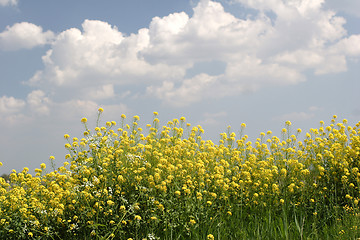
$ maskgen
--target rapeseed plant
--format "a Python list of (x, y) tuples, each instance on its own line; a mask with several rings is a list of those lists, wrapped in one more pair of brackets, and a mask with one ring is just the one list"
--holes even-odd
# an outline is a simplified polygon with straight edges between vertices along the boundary
[[(14, 170), (10, 175), (10, 183), (0, 177), (0, 236), (4, 239), (200, 239), (247, 239), (251, 238), (272, 239), (316, 239), (323, 238), (360, 238), (359, 226), (360, 140), (360, 122), (353, 127), (347, 125), (347, 119), (337, 124), (335, 115), (327, 127), (320, 121), (320, 129), (310, 129), (303, 141), (299, 140), (300, 128), (293, 134), (291, 130), (292, 123), (288, 120), (281, 132), (281, 138), (272, 135), (272, 131), (262, 132), (253, 144), (243, 133), (247, 124), (242, 123), (239, 139), (229, 126), (217, 145), (210, 140), (204, 141), (201, 136), (204, 131), (200, 125), (191, 127), (184, 117), (170, 121), (161, 128), (159, 124), (158, 113), (154, 111), (154, 121), (146, 125), (149, 134), (143, 135), (144, 130), (138, 126), (139, 116), (134, 116), (129, 124), (125, 124), (126, 116), (121, 114), (121, 124), (117, 130), (115, 121), (106, 122), (104, 126), (98, 126), (103, 109), (99, 108), (96, 128), (92, 131), (87, 126), (87, 118), (80, 119), (85, 128), (84, 136), (80, 139), (65, 134), (67, 154), (63, 166), (48, 172), (45, 162), (36, 170), (35, 176), (31, 175), (27, 167), (18, 173)], [(52, 167), (55, 158), (50, 156)]]

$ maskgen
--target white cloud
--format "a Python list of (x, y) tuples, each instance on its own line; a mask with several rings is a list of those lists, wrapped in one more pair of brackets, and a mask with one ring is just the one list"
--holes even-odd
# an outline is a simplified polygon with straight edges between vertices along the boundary
[[(324, 8), (324, 0), (238, 0), (233, 2), (258, 10), (256, 15), (241, 19), (225, 11), (221, 3), (208, 0), (201, 0), (194, 9), (194, 14), (190, 16), (183, 12), (170, 14), (164, 17), (154, 17), (148, 27), (128, 36), (120, 32), (116, 27), (102, 21), (84, 20), (81, 29), (72, 28), (58, 34), (43, 59), (44, 68), (35, 73), (28, 83), (59, 99), (64, 99), (68, 96), (76, 96), (85, 101), (96, 101), (118, 97), (127, 92), (137, 96), (144, 93), (138, 90), (128, 89), (132, 86), (143, 86), (142, 91), (146, 88), (147, 97), (155, 97), (175, 106), (184, 106), (207, 98), (232, 96), (275, 84), (279, 86), (298, 83), (306, 80), (304, 72), (312, 71), (316, 74), (326, 74), (347, 71), (347, 58), (352, 57), (359, 57), (359, 35), (348, 35), (344, 27), (345, 19), (336, 15), (335, 11)], [(201, 62), (219, 61), (225, 64), (225, 71), (214, 76), (204, 71), (191, 78), (186, 76), (187, 71)], [(114, 92), (120, 85), (123, 94)]]
[(344, 53), (348, 56), (352, 56), (353, 57), (358, 56), (356, 57), (360, 56), (360, 34), (356, 35), (351, 35), (350, 37), (342, 39), (342, 40), (337, 43), (334, 47), (334, 51), (342, 53)]
[(7, 26), (5, 30), (0, 33), (0, 50), (16, 50), (24, 48), (26, 49), (30, 49), (37, 46), (48, 44), (54, 36), (53, 32), (49, 31), (43, 32), (42, 27), (36, 25), (31, 23), (26, 22), (16, 23), (12, 26)]
[(12, 6), (10, 5), (16, 6), (18, 4), (18, 0), (0, 0), (0, 6), (9, 6), (7, 5)]
[(20, 99), (17, 99), (13, 97), (2, 96), (0, 99), (0, 113), (1, 115), (17, 113), (19, 112), (25, 107), (26, 103), (26, 102)]
[(148, 29), (140, 29), (138, 33), (126, 37), (115, 27), (113, 27), (107, 23), (99, 21), (85, 20), (82, 25), (83, 33), (78, 29), (73, 28), (60, 33), (52, 44), (52, 47), (43, 58), (45, 69), (36, 73), (30, 81), (30, 84), (38, 86), (45, 84), (55, 85), (59, 87), (90, 86), (95, 86), (107, 84), (115, 84), (120, 85), (132, 83), (135, 81), (145, 81), (145, 78), (149, 79), (171, 79), (175, 77), (179, 78), (185, 74), (185, 70), (176, 66), (172, 67), (165, 64), (158, 64), (152, 65), (145, 61), (139, 56), (139, 52), (148, 45)]
[(48, 115), (50, 111), (49, 108), (49, 104), (51, 104), (51, 102), (50, 100), (43, 91), (39, 90), (33, 90), (27, 97), (27, 102), (32, 110), (32, 111), (42, 115)]
[(0, 124), (9, 126), (14, 126), (18, 124), (20, 124), (27, 121), (28, 117), (24, 114), (22, 112), (25, 108), (27, 103), (23, 100), (12, 97), (2, 96), (0, 99)]
[[(165, 17), (161, 19), (155, 18), (150, 25), (150, 46), (141, 52), (146, 59), (152, 62), (177, 64), (186, 66), (197, 61), (222, 60), (228, 62), (234, 59), (241, 59), (245, 54), (254, 53), (255, 49), (259, 47), (261, 37), (259, 36), (271, 28), (271, 21), (266, 18), (262, 18), (255, 20), (245, 19), (239, 19), (229, 13), (225, 12), (223, 6), (219, 3), (211, 1), (200, 1), (198, 6), (194, 8), (194, 15), (190, 18), (184, 13), (178, 13), (178, 18), (182, 18), (181, 25), (179, 23), (175, 32), (165, 31), (168, 35), (164, 37), (164, 32), (157, 29), (167, 24), (174, 25), (173, 20), (175, 13), (170, 18)], [(161, 37), (156, 36), (160, 32), (162, 33)]]
[(212, 93), (205, 91), (210, 88), (216, 83), (216, 77), (210, 76), (206, 74), (200, 74), (189, 79), (185, 79), (182, 83), (180, 87), (176, 88), (174, 87), (174, 83), (167, 81), (163, 82), (162, 86), (158, 87), (151, 86), (147, 88), (147, 94), (153, 95), (167, 103), (176, 106), (185, 106), (193, 102), (201, 100), (205, 96), (210, 97), (207, 95)]
[(236, 84), (242, 85), (243, 88), (255, 89), (261, 87), (271, 84), (276, 84), (283, 85), (296, 83), (305, 80), (301, 73), (295, 69), (284, 66), (277, 63), (265, 63), (260, 59), (253, 57), (248, 56), (238, 61), (229, 63), (226, 72), (226, 76), (230, 79)]
[(111, 84), (107, 84), (93, 89), (87, 90), (86, 89), (86, 94), (90, 95), (92, 99), (104, 99), (113, 98), (115, 95), (114, 90), (114, 86)]

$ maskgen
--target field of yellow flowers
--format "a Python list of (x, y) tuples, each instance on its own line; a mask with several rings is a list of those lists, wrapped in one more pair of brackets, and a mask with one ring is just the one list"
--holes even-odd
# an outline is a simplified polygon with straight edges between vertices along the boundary
[[(93, 130), (88, 129), (86, 117), (81, 120), (86, 129), (81, 139), (64, 134), (69, 152), (65, 157), (67, 161), (60, 168), (49, 170), (43, 162), (33, 176), (26, 167), (20, 172), (12, 171), (9, 182), (0, 177), (0, 239), (7, 239), (209, 239), (360, 239), (359, 185), (360, 181), (360, 122), (353, 127), (347, 125), (347, 120), (338, 123), (335, 115), (328, 127), (321, 121), (319, 129), (312, 129), (299, 141), (300, 128), (293, 132), (291, 122), (287, 121), (279, 139), (270, 132), (261, 133), (253, 144), (243, 132), (246, 125), (242, 123), (239, 137), (229, 128), (223, 133), (218, 144), (201, 139), (201, 135), (204, 131), (200, 125), (193, 127), (182, 117), (168, 122), (166, 126), (161, 127), (155, 111), (153, 123), (147, 125), (146, 136), (138, 125), (139, 117), (134, 115), (131, 123), (126, 124), (126, 116), (122, 114), (120, 123), (108, 122), (102, 127), (98, 126)], [(104, 109), (100, 108), (97, 123)], [(50, 156), (51, 163), (56, 160)]]

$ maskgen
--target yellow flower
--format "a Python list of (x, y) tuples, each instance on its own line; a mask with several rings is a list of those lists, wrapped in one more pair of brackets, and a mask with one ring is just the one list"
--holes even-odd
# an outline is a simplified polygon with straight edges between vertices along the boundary
[(157, 116), (158, 114), (158, 112), (153, 112), (154, 116)]
[(284, 202), (284, 199), (280, 199), (280, 204), (284, 204), (285, 200)]
[(28, 235), (29, 237), (33, 237), (33, 233), (31, 232), (29, 232)]
[(87, 118), (82, 118), (81, 121), (82, 123), (86, 123), (87, 122)]
[(192, 218), (189, 222), (191, 223), (189, 224), (193, 224), (192, 225), (196, 223), (197, 222), (193, 219)]
[(212, 234), (208, 234), (207, 236), (207, 240), (214, 240), (214, 236)]
[(138, 121), (140, 119), (139, 116), (137, 116), (137, 115), (133, 117), (135, 121)]
[(141, 220), (141, 216), (137, 215), (135, 215), (134, 219), (140, 221)]
[(65, 134), (64, 137), (66, 139), (70, 138), (71, 137), (67, 134)]
[(50, 160), (54, 160), (56, 158), (54, 156), (50, 156), (49, 158)]
[(101, 113), (105, 110), (104, 109), (100, 107), (98, 110), (100, 114)]
[(158, 207), (162, 212), (164, 210), (164, 206), (161, 204), (159, 204)]
[(40, 164), (41, 169), (45, 169), (46, 168), (46, 164), (45, 163), (41, 163), (43, 164)]

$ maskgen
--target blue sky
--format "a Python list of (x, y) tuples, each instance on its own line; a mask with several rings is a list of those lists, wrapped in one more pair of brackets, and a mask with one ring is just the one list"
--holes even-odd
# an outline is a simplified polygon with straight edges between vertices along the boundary
[(13, 169), (19, 171), (26, 166), (33, 170), (53, 154), (59, 167), (64, 160), (65, 150), (63, 137), (65, 133), (81, 138), (83, 127), (80, 122), (81, 117), (88, 117), (90, 126), (94, 127), (98, 107), (104, 108), (103, 122), (110, 120), (119, 121), (122, 113), (127, 114), (129, 121), (133, 115), (139, 115), (141, 124), (151, 123), (153, 111), (157, 111), (163, 124), (170, 120), (183, 116), (193, 125), (201, 125), (205, 130), (204, 138), (217, 142), (220, 134), (230, 125), (235, 133), (239, 132), (241, 123), (247, 123), (246, 133), (253, 139), (269, 129), (278, 136), (286, 120), (292, 121), (294, 129), (300, 128), (304, 131), (319, 127), (319, 120), (329, 123), (334, 113), (341, 119), (346, 118), (352, 126), (360, 120), (360, 98), (358, 93), (360, 70), (360, 0), (274, 0), (270, 1), (256, 0), (187, 1), (165, 0), (97, 1), (93, 0), (61, 1), (48, 1), (0, 0), (0, 160), (3, 164), (0, 173), (8, 173)]

